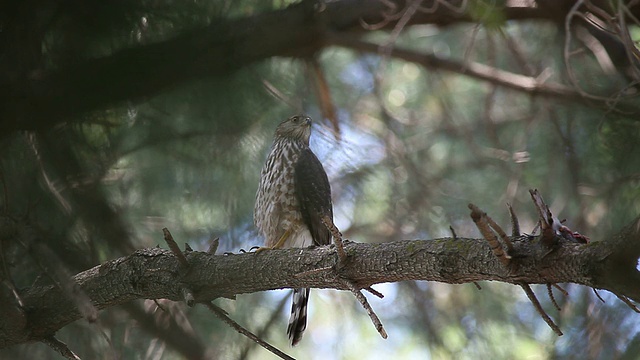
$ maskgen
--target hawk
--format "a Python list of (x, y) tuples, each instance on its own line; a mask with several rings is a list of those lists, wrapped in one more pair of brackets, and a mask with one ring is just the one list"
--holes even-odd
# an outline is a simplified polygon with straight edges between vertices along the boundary
[[(304, 115), (295, 115), (283, 121), (277, 126), (272, 147), (262, 171), (254, 209), (254, 223), (265, 238), (265, 247), (270, 249), (279, 248), (294, 248), (331, 244), (331, 233), (323, 222), (324, 218), (333, 221), (333, 213), (330, 187), (327, 175), (322, 165), (309, 146), (312, 119)], [(294, 289), (291, 313), (287, 331), (290, 342), (294, 346), (299, 342), (306, 327), (306, 316), (310, 288)]]

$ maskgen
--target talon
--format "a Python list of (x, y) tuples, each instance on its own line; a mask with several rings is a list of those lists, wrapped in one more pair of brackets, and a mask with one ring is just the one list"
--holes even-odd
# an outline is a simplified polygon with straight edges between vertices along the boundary
[(276, 243), (276, 244), (271, 247), (254, 247), (256, 248), (255, 253), (259, 253), (266, 250), (278, 249), (282, 248), (285, 242), (289, 237), (291, 233), (291, 230), (286, 230), (283, 234)]
[(264, 251), (267, 250), (271, 250), (274, 248), (268, 247), (257, 247), (255, 251), (255, 253), (259, 253)]
[(253, 246), (249, 249), (249, 253), (250, 252), (253, 250), (261, 249), (260, 248), (260, 246)]
[(245, 250), (241, 248), (240, 250), (239, 248), (239, 252), (242, 253), (247, 253), (247, 251), (245, 251)]

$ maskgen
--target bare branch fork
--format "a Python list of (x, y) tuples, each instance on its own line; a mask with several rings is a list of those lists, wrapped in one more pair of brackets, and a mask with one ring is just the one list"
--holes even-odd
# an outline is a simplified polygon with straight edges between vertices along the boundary
[[(203, 303), (213, 314), (239, 333), (245, 336), (282, 359), (294, 359), (240, 325), (228, 316), (224, 310), (209, 301)], [(361, 304), (371, 319), (376, 329), (385, 340), (388, 336), (381, 322), (360, 290), (356, 285), (347, 279), (339, 278), (336, 272), (336, 278), (350, 290)], [(339, 259), (337, 270), (346, 262), (347, 258), (342, 239), (342, 235), (333, 222), (329, 218), (324, 218), (323, 222), (331, 232), (335, 241)], [(185, 272), (190, 269), (190, 265), (187, 259), (173, 238), (170, 232), (167, 228), (163, 228), (164, 239), (169, 248), (179, 261), (181, 265), (181, 270)], [(193, 291), (184, 285), (181, 289), (184, 301), (188, 306), (192, 307), (195, 303)], [(218, 246), (219, 239), (215, 238), (208, 249), (208, 253), (215, 253)], [(383, 297), (383, 295), (369, 287), (366, 289), (379, 297)], [(324, 268), (315, 270), (311, 272), (326, 271), (333, 268)], [(187, 250), (191, 251), (190, 247), (186, 245)], [(60, 345), (61, 350), (64, 344)], [(68, 353), (73, 354), (69, 350)]]
[[(348, 256), (344, 249), (342, 234), (337, 227), (329, 217), (325, 216), (322, 220), (324, 224), (331, 233), (335, 244), (338, 257), (338, 262), (335, 268), (337, 272), (335, 278), (337, 279), (350, 290), (363, 307), (380, 335), (383, 339), (387, 339), (388, 336), (379, 318), (368, 302), (366, 298), (355, 284), (347, 278), (339, 275), (340, 270), (345, 266), (348, 260)], [(370, 287), (365, 287), (365, 289), (381, 299), (384, 296), (379, 292)]]
[[(255, 342), (281, 359), (294, 360), (294, 359), (270, 344), (240, 325), (228, 316), (226, 311), (209, 301), (203, 303), (213, 314), (224, 322), (233, 329)], [(167, 228), (162, 228), (164, 238), (169, 248), (179, 261), (181, 265), (181, 270), (188, 272), (190, 265), (185, 255), (180, 249)], [(190, 307), (194, 306), (195, 302), (193, 291), (185, 286), (181, 287), (184, 302)], [(215, 237), (212, 241), (207, 253), (214, 254), (218, 247), (219, 239)], [(187, 244), (186, 246), (187, 250), (191, 250)]]
[(295, 359), (286, 354), (275, 347), (269, 344), (263, 340), (258, 336), (252, 333), (245, 328), (240, 325), (229, 317), (227, 313), (222, 309), (211, 302), (203, 303), (211, 312), (228, 325), (236, 331), (252, 340), (276, 355), (282, 359), (293, 360)]
[[(490, 217), (473, 204), (468, 204), (471, 211), (471, 217), (481, 233), (490, 245), (493, 253), (502, 263), (506, 268), (513, 269), (517, 266), (517, 262), (513, 260), (512, 254), (514, 253), (513, 245), (502, 228)], [(540, 216), (543, 231), (541, 243), (548, 246), (554, 243), (556, 235), (551, 228), (547, 221), (551, 217), (551, 213), (536, 190), (531, 190), (532, 198)], [(546, 312), (541, 305), (535, 294), (528, 283), (522, 282), (518, 284), (524, 291), (536, 310), (553, 331), (559, 336), (564, 335), (560, 329)], [(520, 236), (519, 222), (511, 206), (507, 205), (510, 213), (513, 237)], [(560, 309), (551, 290), (551, 285), (547, 283), (548, 294), (556, 308)], [(497, 240), (495, 233), (497, 233), (503, 243)]]
[[(212, 252), (180, 251), (175, 244), (168, 245), (182, 254), (159, 248), (142, 249), (77, 274), (70, 278), (89, 298), (97, 311), (139, 299), (164, 299), (197, 303), (207, 303), (217, 298), (284, 288), (328, 288), (340, 290), (365, 289), (379, 283), (418, 280), (458, 284), (479, 281), (496, 281), (518, 285), (541, 284), (548, 285), (567, 295), (556, 283), (573, 283), (610, 291), (629, 303), (640, 301), (640, 279), (636, 274), (637, 259), (640, 254), (640, 216), (628, 225), (600, 241), (585, 243), (585, 238), (565, 229), (559, 223), (550, 247), (542, 241), (542, 236), (524, 235), (508, 237), (513, 249), (509, 250), (498, 230), (493, 230), (484, 213), (478, 209), (474, 215), (481, 227), (493, 231), (492, 245), (485, 239), (474, 239), (461, 237), (423, 240), (401, 240), (380, 244), (345, 242), (342, 249), (349, 258), (338, 272), (336, 249), (328, 246), (304, 249), (282, 249), (270, 251), (268, 255), (244, 254), (216, 255)], [(32, 341), (43, 341), (68, 324), (83, 317), (83, 311), (63, 287), (55, 284), (37, 285), (20, 290), (21, 303), (8, 303), (0, 307), (0, 326), (7, 331), (0, 334), (0, 348)], [(25, 320), (11, 322), (16, 313)], [(170, 244), (172, 239), (167, 231), (165, 236)], [(547, 207), (542, 207), (542, 213), (547, 214)]]
[[(536, 228), (540, 228), (541, 232), (539, 244), (543, 246), (545, 252), (543, 258), (557, 249), (560, 241), (567, 240), (574, 243), (589, 244), (589, 238), (567, 228), (553, 215), (540, 194), (537, 190), (530, 190), (531, 197), (539, 216), (539, 221)], [(479, 230), (490, 246), (493, 253), (509, 271), (514, 271), (518, 266), (518, 262), (514, 260), (514, 247), (504, 230), (490, 217), (473, 204), (468, 204), (471, 211), (471, 217)], [(527, 296), (543, 319), (558, 336), (563, 336), (562, 332), (542, 307), (530, 286), (528, 282), (519, 282), (518, 285), (522, 287)], [(512, 238), (521, 237), (519, 222), (512, 207), (508, 204), (508, 208), (511, 219), (512, 229)], [(555, 308), (561, 310), (552, 292), (552, 286), (561, 291), (566, 296), (570, 295), (555, 283), (547, 283), (547, 293)], [(625, 295), (619, 295), (614, 292), (618, 297), (636, 312), (640, 311)]]

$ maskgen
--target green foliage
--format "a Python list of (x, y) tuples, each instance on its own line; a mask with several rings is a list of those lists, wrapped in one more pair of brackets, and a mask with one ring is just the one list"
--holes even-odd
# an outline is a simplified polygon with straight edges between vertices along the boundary
[(499, 29), (506, 23), (506, 18), (504, 14), (504, 9), (505, 5), (503, 1), (488, 1), (483, 0), (479, 1), (471, 1), (466, 11), (469, 16), (476, 22), (483, 25), (486, 28), (490, 30)]

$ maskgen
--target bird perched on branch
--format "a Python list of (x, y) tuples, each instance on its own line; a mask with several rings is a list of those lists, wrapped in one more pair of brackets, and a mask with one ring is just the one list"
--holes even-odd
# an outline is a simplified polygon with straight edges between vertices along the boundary
[[(333, 222), (333, 213), (330, 187), (327, 175), (322, 165), (309, 146), (312, 119), (304, 115), (295, 115), (283, 121), (277, 126), (272, 147), (262, 171), (254, 209), (254, 223), (266, 239), (264, 249), (307, 247), (311, 245), (325, 245), (331, 243), (331, 233), (325, 225), (326, 218)], [(306, 318), (309, 288), (294, 289), (291, 312), (287, 332), (292, 345), (296, 345), (300, 340), (306, 327)]]

